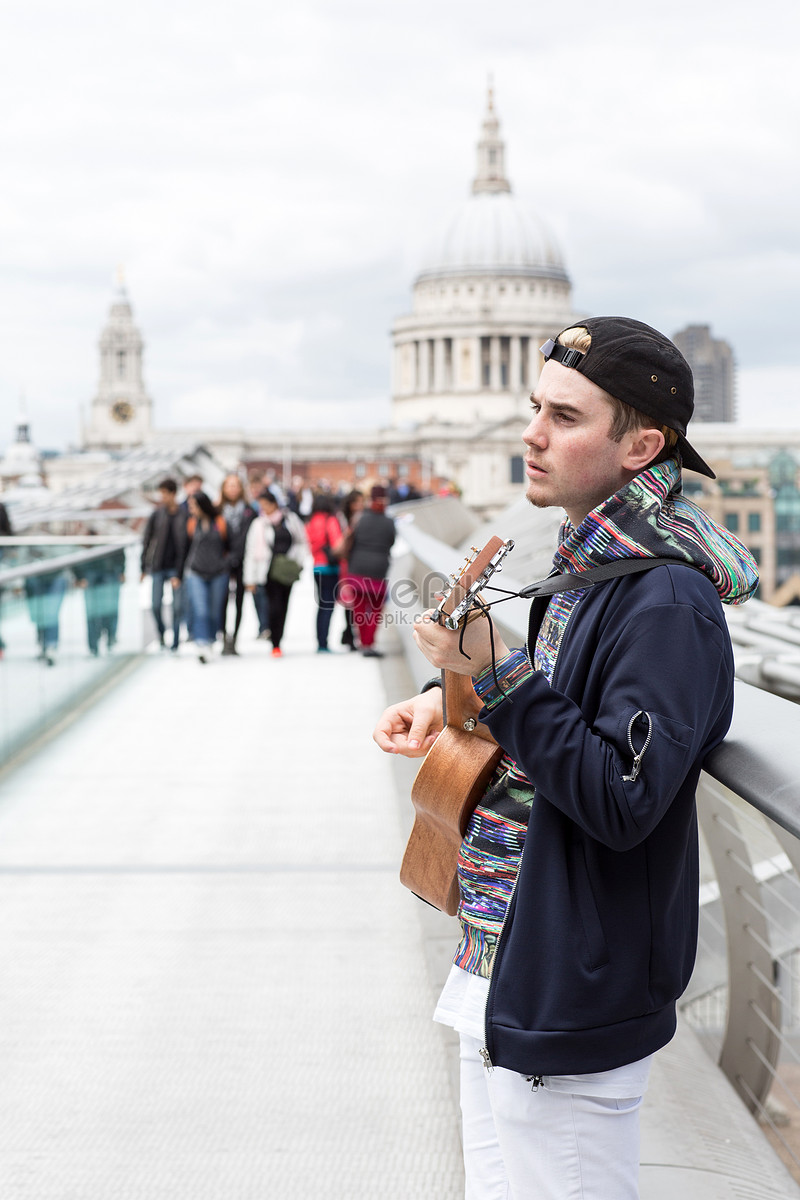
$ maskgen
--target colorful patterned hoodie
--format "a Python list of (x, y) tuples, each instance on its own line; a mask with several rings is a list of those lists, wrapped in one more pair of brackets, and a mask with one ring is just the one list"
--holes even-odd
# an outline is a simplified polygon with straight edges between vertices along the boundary
[[(681, 495), (681, 474), (678, 462), (674, 458), (644, 471), (575, 527), (565, 519), (553, 563), (556, 573), (582, 571), (624, 558), (667, 557), (702, 568), (714, 584), (722, 603), (739, 604), (750, 598), (758, 584), (757, 568), (751, 555), (734, 536), (711, 520), (696, 504)], [(461, 937), (454, 961), (462, 969), (489, 978), (495, 950), (518, 871), (534, 796), (534, 787), (511, 757), (505, 753), (481, 803), (469, 822), (459, 859)], [(576, 591), (556, 594), (550, 602), (530, 659), (524, 650), (515, 651), (499, 664), (504, 690), (509, 692), (538, 669), (551, 684), (560, 648), (570, 620), (587, 592)], [(478, 693), (490, 709), (501, 700), (490, 671), (474, 682)]]

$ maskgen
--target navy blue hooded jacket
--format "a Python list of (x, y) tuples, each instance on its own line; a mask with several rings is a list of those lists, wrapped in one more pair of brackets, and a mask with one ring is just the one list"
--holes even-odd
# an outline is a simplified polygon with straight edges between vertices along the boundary
[[(713, 583), (694, 569), (676, 563), (599, 585), (581, 600), (567, 626), (551, 686), (541, 672), (535, 672), (480, 718), (536, 787), (518, 880), (494, 960), (486, 1016), (487, 1049), (492, 1063), (529, 1075), (570, 1074), (608, 1070), (643, 1058), (668, 1042), (674, 1033), (676, 1001), (688, 983), (696, 952), (698, 907), (698, 859), (695, 790), (704, 757), (723, 739), (731, 721), (734, 671), (730, 641), (720, 599)], [(639, 753), (650, 732), (637, 774), (628, 735)]]

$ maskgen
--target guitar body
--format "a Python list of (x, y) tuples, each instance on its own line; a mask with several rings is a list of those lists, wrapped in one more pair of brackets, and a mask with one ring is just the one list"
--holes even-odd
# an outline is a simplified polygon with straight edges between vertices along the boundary
[(400, 871), (400, 881), (416, 894), (444, 912), (455, 916), (459, 902), (457, 859), (468, 821), (483, 794), (502, 755), (502, 749), (495, 742), (447, 725), (426, 757), (416, 777), (411, 796), (415, 811), (415, 819)]
[[(502, 755), (502, 748), (495, 742), (487, 728), (478, 722), (477, 715), (482, 706), (473, 688), (471, 677), (444, 670), (442, 677), (444, 726), (417, 774), (411, 796), (415, 811), (415, 819), (400, 871), (400, 881), (418, 896), (450, 915), (455, 915), (459, 902), (457, 859), (468, 822), (487, 787)], [(463, 601), (466, 587), (475, 579), (483, 580), (496, 569), (512, 545), (494, 537), (477, 558), (470, 576), (463, 570), (461, 583), (455, 583), (439, 607), (444, 614), (449, 614)]]

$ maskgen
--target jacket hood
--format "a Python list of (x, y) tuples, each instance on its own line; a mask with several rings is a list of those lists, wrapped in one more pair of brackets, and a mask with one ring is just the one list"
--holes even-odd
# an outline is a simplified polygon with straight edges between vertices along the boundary
[(642, 472), (605, 502), (587, 515), (577, 528), (567, 518), (561, 528), (554, 564), (559, 571), (583, 571), (621, 558), (666, 557), (701, 568), (713, 583), (723, 604), (741, 604), (753, 595), (759, 580), (757, 566), (751, 554), (735, 536), (712, 520), (698, 505), (683, 496), (681, 472), (677, 459), (669, 459)]

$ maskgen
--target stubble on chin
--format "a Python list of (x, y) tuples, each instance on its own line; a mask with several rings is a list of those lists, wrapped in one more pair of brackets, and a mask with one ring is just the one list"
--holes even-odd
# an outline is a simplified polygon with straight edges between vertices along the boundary
[(552, 502), (544, 497), (535, 493), (532, 488), (527, 489), (525, 494), (526, 498), (531, 505), (538, 508), (546, 508), (552, 506)]

